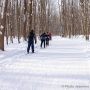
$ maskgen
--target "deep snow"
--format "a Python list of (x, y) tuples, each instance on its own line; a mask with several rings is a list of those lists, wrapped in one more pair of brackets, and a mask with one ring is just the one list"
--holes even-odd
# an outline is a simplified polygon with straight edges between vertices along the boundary
[(69, 39), (65, 38), (62, 38), (58, 36), (54, 36), (52, 41), (50, 41), (50, 46), (45, 49), (43, 47), (41, 50), (40, 45), (40, 40), (35, 46), (35, 52), (33, 55), (32, 53), (28, 54), (26, 53), (27, 43), (28, 42), (21, 42), (19, 45), (15, 39), (14, 44), (5, 45), (5, 52), (0, 51), (0, 90), (90, 90), (90, 41), (85, 41), (82, 37)]

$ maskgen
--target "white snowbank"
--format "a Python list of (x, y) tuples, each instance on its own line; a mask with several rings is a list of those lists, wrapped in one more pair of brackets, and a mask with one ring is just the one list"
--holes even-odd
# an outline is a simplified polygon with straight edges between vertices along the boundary
[(74, 38), (70, 39), (66, 38), (62, 38), (58, 36), (54, 36), (56, 37), (53, 37), (52, 41), (50, 41), (50, 46), (45, 49), (43, 47), (41, 50), (40, 45), (40, 40), (35, 46), (35, 52), (36, 53), (32, 54), (33, 53), (27, 54), (26, 50), (27, 46), (27, 42), (21, 42), (19, 45), (16, 40), (14, 40), (14, 44), (5, 45), (5, 52), (1, 52), (0, 50), (0, 89), (3, 90), (90, 90), (90, 42), (85, 41), (84, 38), (80, 37), (81, 38)]

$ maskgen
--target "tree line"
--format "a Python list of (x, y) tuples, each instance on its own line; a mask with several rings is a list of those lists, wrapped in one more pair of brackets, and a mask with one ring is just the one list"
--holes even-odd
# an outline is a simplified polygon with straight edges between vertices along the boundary
[[(89, 40), (89, 36), (90, 32), (89, 28), (90, 26), (90, 6), (90, 0), (57, 0), (59, 1), (51, 0), (0, 0), (0, 49), (4, 51), (4, 38), (6, 38), (6, 42), (8, 45), (8, 40), (10, 39), (13, 44), (13, 38), (17, 37), (18, 43), (20, 43), (20, 39), (22, 36), (24, 40), (27, 40), (27, 36), (31, 29), (34, 29), (37, 34), (38, 35), (42, 33), (43, 32), (52, 32), (52, 34), (56, 35), (60, 35), (65, 37), (69, 36), (70, 37), (78, 35), (84, 35), (86, 38), (86, 40)], [(56, 5), (53, 3), (57, 2)], [(57, 9), (56, 7), (57, 5)]]
[(61, 32), (65, 37), (68, 36), (70, 37), (78, 35), (84, 35), (87, 41), (88, 39), (89, 41), (90, 27), (90, 0), (58, 0), (59, 10), (60, 23), (61, 27)]

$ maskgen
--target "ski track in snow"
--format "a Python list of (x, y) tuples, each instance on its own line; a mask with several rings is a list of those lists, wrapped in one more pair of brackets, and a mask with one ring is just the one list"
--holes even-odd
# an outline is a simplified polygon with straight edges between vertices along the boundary
[[(77, 39), (69, 39), (58, 37), (53, 37), (53, 39), (54, 40), (50, 41), (50, 46), (45, 49), (43, 47), (42, 50), (39, 46), (40, 42), (39, 41), (37, 45), (35, 45), (35, 53), (33, 54), (31, 53), (27, 54), (26, 52), (27, 42), (19, 44), (15, 43), (16, 44), (10, 44), (9, 46), (5, 46), (5, 52), (1, 52), (0, 50), (0, 90), (90, 90), (90, 42), (87, 42), (82, 39), (83, 38)], [(83, 87), (80, 87), (81, 86)]]

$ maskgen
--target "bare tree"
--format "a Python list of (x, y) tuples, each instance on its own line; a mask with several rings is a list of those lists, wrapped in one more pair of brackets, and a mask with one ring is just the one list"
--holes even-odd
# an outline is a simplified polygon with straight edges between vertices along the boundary
[(3, 18), (1, 18), (1, 28), (0, 33), (1, 31), (0, 38), (0, 49), (4, 51), (4, 37), (6, 25), (6, 16), (7, 12), (8, 0), (5, 0), (4, 4), (5, 3), (3, 14)]

